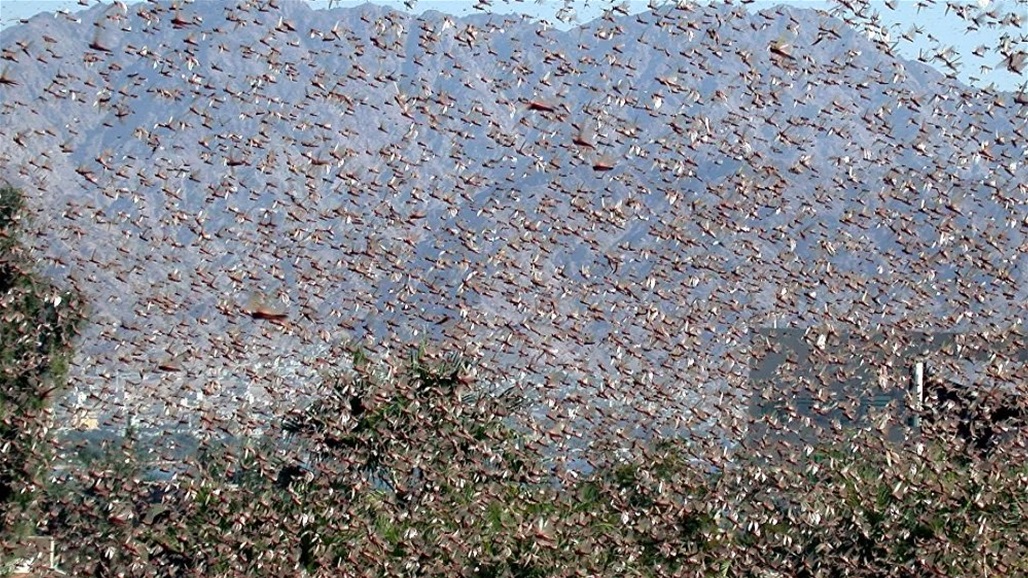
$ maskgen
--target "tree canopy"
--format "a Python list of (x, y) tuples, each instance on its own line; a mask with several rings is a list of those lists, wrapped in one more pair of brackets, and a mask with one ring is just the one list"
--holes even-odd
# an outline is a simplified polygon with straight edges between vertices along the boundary
[(19, 233), (25, 213), (22, 194), (10, 185), (0, 188), (0, 503), (3, 509), (0, 519), (0, 535), (8, 536), (31, 531), (36, 520), (34, 505), (48, 473), (49, 440), (48, 430), (51, 426), (48, 413), (49, 403), (62, 392), (68, 358), (77, 328), (84, 318), (81, 302), (74, 292), (60, 289), (33, 270), (32, 261), (19, 241)]

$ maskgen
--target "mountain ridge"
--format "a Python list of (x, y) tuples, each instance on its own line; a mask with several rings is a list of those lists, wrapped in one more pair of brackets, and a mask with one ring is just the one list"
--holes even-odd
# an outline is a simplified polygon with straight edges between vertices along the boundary
[[(368, 343), (385, 357), (421, 340), (449, 342), (483, 363), (482, 375), (525, 374), (545, 396), (613, 387), (626, 406), (674, 411), (718, 392), (745, 392), (747, 327), (843, 325), (856, 330), (1021, 330), (1028, 300), (1025, 204), (1025, 108), (1011, 94), (982, 92), (947, 79), (939, 72), (877, 52), (874, 42), (825, 13), (789, 8), (754, 15), (726, 6), (603, 18), (563, 32), (518, 17), (407, 15), (376, 6), (317, 12), (291, 3), (172, 6), (160, 1), (122, 11), (114, 5), (77, 14), (82, 23), (36, 19), (4, 33), (3, 137), (0, 160), (36, 207), (37, 249), (54, 278), (70, 277), (96, 307), (72, 376), (77, 388), (109, 392), (129, 406), (150, 402), (149, 387), (172, 415), (179, 400), (200, 398), (211, 407), (259, 406), (274, 414), (285, 389), (299, 396), (316, 388), (317, 375), (346, 342)], [(245, 314), (245, 304), (256, 295), (276, 303), (288, 321), (270, 325)], [(158, 372), (159, 358), (195, 352), (184, 372)], [(126, 367), (115, 384), (110, 367)]]

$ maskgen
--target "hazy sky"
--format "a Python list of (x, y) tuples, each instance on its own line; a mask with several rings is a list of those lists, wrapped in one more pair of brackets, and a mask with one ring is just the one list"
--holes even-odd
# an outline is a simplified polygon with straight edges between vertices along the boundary
[[(966, 23), (946, 7), (954, 0), (894, 0), (895, 9), (888, 8), (883, 0), (871, 2), (891, 40), (898, 42), (897, 51), (908, 58), (916, 58), (919, 53), (931, 55), (950, 46), (961, 64), (961, 80), (979, 86), (994, 85), (1001, 90), (1013, 90), (1025, 86), (1028, 79), (1005, 70), (999, 64), (1004, 58), (994, 50), (1005, 34), (1024, 47), (1028, 28), (1028, 0), (955, 0), (959, 4), (981, 6), (1000, 14), (1013, 13), (1021, 17), (1021, 27), (988, 28), (968, 33)], [(609, 0), (490, 0), (488, 10), (498, 12), (522, 12), (551, 21), (561, 27), (568, 25), (557, 20), (558, 12), (567, 5), (574, 8), (577, 21), (584, 22), (597, 17), (614, 3)], [(40, 12), (75, 11), (97, 2), (91, 0), (0, 0), (0, 25), (5, 28)], [(432, 9), (459, 15), (475, 12), (475, 2), (444, 0), (408, 0), (416, 12)], [(828, 0), (755, 0), (747, 6), (754, 10), (761, 10), (781, 3), (828, 10), (839, 3)], [(364, 1), (344, 0), (308, 0), (312, 8), (359, 5)], [(647, 9), (648, 2), (635, 0), (625, 3), (633, 13)], [(406, 9), (402, 0), (375, 0), (380, 3), (402, 10)], [(922, 30), (914, 43), (901, 39), (916, 26)], [(563, 12), (562, 17), (572, 16), (571, 12)], [(200, 2), (226, 0), (195, 0)]]

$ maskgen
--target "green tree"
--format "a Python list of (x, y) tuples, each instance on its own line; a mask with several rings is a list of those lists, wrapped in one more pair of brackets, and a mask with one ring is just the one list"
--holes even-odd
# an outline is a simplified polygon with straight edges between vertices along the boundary
[(81, 302), (73, 292), (59, 289), (33, 271), (30, 259), (18, 236), (25, 210), (22, 194), (9, 185), (0, 188), (0, 534), (5, 544), (20, 533), (30, 531), (35, 517), (34, 508), (49, 467), (49, 405), (64, 386), (68, 358), (76, 331), (84, 317)]
[(807, 450), (797, 449), (786, 464), (745, 464), (732, 474), (733, 482), (724, 486), (722, 497), (738, 496), (727, 505), (737, 529), (733, 555), (737, 567), (773, 569), (777, 575), (803, 577), (835, 576), (920, 578), (929, 576), (980, 575), (1024, 576), (1028, 570), (1027, 542), (1023, 530), (1028, 524), (1028, 507), (1024, 500), (1028, 467), (1019, 461), (972, 459), (953, 451), (950, 444), (927, 443), (918, 451), (879, 438), (875, 432), (861, 432), (845, 442), (825, 442)]
[[(348, 496), (342, 508), (350, 518), (371, 529), (375, 537), (363, 548), (352, 548), (355, 541), (367, 540), (368, 532), (333, 527), (337, 520), (313, 520), (301, 530), (299, 562), (310, 570), (337, 565), (344, 550), (357, 551), (367, 557), (356, 564), (394, 563), (427, 569), (434, 565), (452, 569), (477, 565), (470, 552), (488, 552), (489, 530), (468, 531), (487, 519), (486, 510), (495, 506), (509, 509), (539, 487), (542, 479), (539, 456), (527, 450), (515, 428), (507, 421), (515, 402), (506, 395), (489, 393), (489, 388), (471, 378), (467, 362), (457, 355), (434, 355), (422, 348), (415, 351), (405, 367), (379, 372), (361, 352), (354, 354), (352, 374), (327, 379), (328, 395), (286, 419), (285, 428), (302, 442), (297, 463), (280, 471), (279, 486), (307, 493), (308, 502), (321, 504), (339, 499), (326, 496)], [(481, 538), (483, 544), (464, 543), (460, 549), (450, 547), (447, 536), (457, 535)]]

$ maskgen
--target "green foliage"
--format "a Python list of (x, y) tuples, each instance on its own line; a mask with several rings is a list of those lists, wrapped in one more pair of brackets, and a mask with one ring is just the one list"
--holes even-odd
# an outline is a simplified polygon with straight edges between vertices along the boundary
[[(329, 378), (328, 395), (304, 410), (288, 416), (284, 422), (284, 430), (303, 439), (311, 460), (329, 469), (342, 467), (346, 474), (360, 473), (364, 482), (384, 486), (404, 500), (428, 487), (444, 488), (447, 476), (458, 470), (465, 476), (475, 475), (486, 476), (504, 473), (503, 466), (519, 458), (512, 432), (501, 420), (508, 410), (499, 400), (474, 395), (464, 377), (467, 366), (457, 355), (434, 360), (420, 350), (413, 353), (406, 368), (399, 372), (376, 375), (368, 362), (355, 363), (352, 374)], [(479, 458), (483, 455), (492, 456), (483, 464)], [(354, 356), (355, 362), (362, 360), (359, 353)]]
[(3, 508), (0, 517), (0, 535), (8, 536), (29, 531), (34, 517), (33, 506), (42, 485), (50, 451), (48, 406), (63, 386), (71, 344), (83, 316), (80, 303), (73, 293), (56, 289), (32, 271), (29, 258), (16, 240), (24, 202), (19, 192), (8, 186), (0, 188), (0, 459), (0, 504)]
[(543, 457), (529, 453), (503, 417), (510, 405), (484, 392), (460, 357), (434, 355), (422, 348), (401, 368), (383, 367), (357, 355), (353, 371), (325, 381), (326, 395), (283, 420), (287, 443), (268, 438), (209, 443), (174, 483), (150, 483), (130, 464), (136, 453), (125, 445), (91, 468), (91, 477), (77, 478), (53, 493), (53, 534), (67, 536), (66, 569), (75, 574), (141, 574), (159, 567), (161, 575), (482, 576), (912, 577), (946, 575), (1025, 575), (1028, 465), (1011, 460), (968, 459), (931, 444), (919, 451), (863, 434), (841, 443), (799, 450), (776, 461), (739, 457), (723, 471), (695, 459), (695, 448), (685, 441), (656, 440), (627, 459), (618, 454), (596, 457), (596, 469), (587, 475), (542, 471)]
[[(509, 409), (500, 400), (480, 392), (467, 376), (467, 364), (458, 356), (438, 356), (423, 348), (413, 351), (406, 366), (398, 371), (388, 368), (378, 371), (359, 350), (353, 357), (353, 372), (328, 379), (328, 395), (304, 410), (288, 415), (283, 428), (301, 441), (300, 463), (311, 469), (302, 491), (323, 497), (328, 492), (362, 497), (354, 517), (364, 519), (381, 541), (375, 548), (393, 559), (421, 558), (433, 550), (452, 564), (459, 564), (440, 543), (446, 535), (481, 519), (467, 510), (496, 503), (481, 504), (482, 492), (502, 492), (509, 485), (529, 483), (537, 476), (527, 465), (530, 460), (514, 433), (502, 420)], [(324, 532), (312, 532), (304, 541), (319, 547), (301, 545), (303, 565), (312, 570), (325, 567), (341, 556), (328, 546), (339, 541)], [(411, 547), (412, 535), (419, 547)]]
[[(24, 202), (23, 197), (19, 191), (9, 186), (2, 186), (0, 190), (0, 254), (7, 255), (14, 250), (18, 242), (18, 234), (17, 222), (23, 212)], [(7, 289), (7, 277), (0, 277), (0, 288)]]
[(930, 445), (920, 451), (883, 441), (869, 434), (843, 444), (816, 448), (807, 459), (805, 451), (790, 457), (792, 464), (749, 466), (734, 485), (746, 498), (732, 507), (744, 530), (737, 535), (749, 565), (772, 569), (789, 576), (855, 576), (1022, 575), (1028, 570), (1024, 558), (1026, 542), (1018, 537), (1028, 522), (1028, 507), (1016, 497), (1025, 493), (1028, 465), (1000, 461), (968, 461), (941, 446)]

